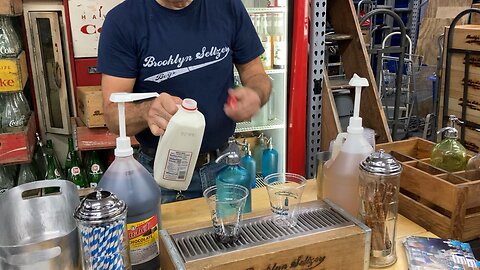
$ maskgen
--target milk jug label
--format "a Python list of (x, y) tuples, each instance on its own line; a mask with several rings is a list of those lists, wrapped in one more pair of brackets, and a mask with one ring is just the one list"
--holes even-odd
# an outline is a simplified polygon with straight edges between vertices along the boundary
[(158, 242), (158, 222), (157, 215), (151, 216), (151, 218), (137, 222), (127, 224), (128, 235), (130, 247), (130, 253), (131, 263), (134, 265), (139, 264), (150, 261), (152, 259), (158, 256), (159, 252)]
[(167, 180), (176, 181), (185, 181), (186, 179), (187, 171), (189, 167), (192, 157), (192, 152), (182, 151), (178, 151), (170, 149), (168, 153), (167, 161), (165, 167), (163, 178)]

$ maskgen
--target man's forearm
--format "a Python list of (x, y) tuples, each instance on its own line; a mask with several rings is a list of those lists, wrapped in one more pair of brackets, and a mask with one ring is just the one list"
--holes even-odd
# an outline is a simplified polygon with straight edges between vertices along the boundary
[(261, 101), (261, 106), (265, 105), (268, 101), (270, 96), (272, 85), (271, 81), (268, 75), (264, 74), (257, 74), (250, 77), (244, 82), (242, 82), (244, 86), (250, 88), (256, 92), (259, 96)]
[[(148, 126), (146, 119), (146, 115), (148, 111), (150, 106), (151, 100), (146, 101), (137, 102), (129, 103), (125, 103), (125, 113), (126, 131), (128, 136), (132, 136), (137, 134), (147, 128)], [(116, 103), (109, 103), (105, 108), (105, 118), (107, 126), (111, 132), (118, 134), (119, 133), (118, 118), (118, 107)]]

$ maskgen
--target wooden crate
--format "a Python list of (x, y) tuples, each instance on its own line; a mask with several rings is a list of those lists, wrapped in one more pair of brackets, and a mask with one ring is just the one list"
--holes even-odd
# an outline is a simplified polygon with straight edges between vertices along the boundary
[(376, 149), (383, 149), (389, 152), (401, 162), (403, 166), (400, 184), (399, 207), (399, 213), (427, 229), (440, 237), (457, 239), (463, 241), (471, 240), (480, 236), (480, 195), (480, 174), (467, 178), (464, 171), (450, 173), (430, 165), (430, 153), (435, 143), (417, 137), (412, 139), (377, 145)]
[(6, 58), (0, 59), (0, 92), (14, 92), (18, 91), (23, 90), (25, 85), (28, 78), (28, 72), (27, 67), (26, 56), (24, 50), (15, 58)]
[(21, 15), (23, 11), (23, 4), (22, 0), (0, 0), (0, 15), (6, 15), (10, 16)]
[[(458, 49), (478, 51), (480, 50), (480, 25), (466, 24), (468, 25), (457, 25), (454, 30), (454, 34), (453, 39), (451, 44), (453, 49)], [(449, 26), (447, 26), (445, 32), (447, 34), (449, 30)], [(448, 35), (445, 36), (448, 37)]]
[(20, 132), (8, 133), (4, 133), (0, 134), (0, 164), (11, 164), (26, 163), (31, 161), (35, 149), (36, 141), (35, 135), (36, 129), (36, 122), (34, 117), (30, 117), (30, 118), (24, 130)]
[(105, 127), (106, 125), (103, 113), (103, 100), (101, 88), (100, 86), (87, 86), (83, 87), (77, 87), (77, 94), (78, 114), (81, 119), (86, 126), (90, 128), (99, 127)]

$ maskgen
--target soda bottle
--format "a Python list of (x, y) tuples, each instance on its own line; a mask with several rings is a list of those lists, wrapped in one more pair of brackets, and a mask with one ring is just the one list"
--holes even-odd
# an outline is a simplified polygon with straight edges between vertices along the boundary
[[(55, 164), (54, 158), (51, 154), (47, 154), (47, 165), (46, 169), (45, 176), (44, 175), (45, 180), (55, 180), (60, 179), (62, 178), (60, 173), (56, 167)], [(44, 193), (47, 194), (54, 193), (59, 191), (59, 189), (54, 187), (49, 187), (51, 188), (45, 188)]]
[(46, 150), (42, 142), (38, 133), (36, 133), (37, 147), (37, 149), (34, 156), (34, 160), (37, 166), (37, 172), (39, 176), (44, 176), (45, 174), (46, 169), (47, 165), (46, 154)]
[(8, 133), (14, 132), (18, 132), (22, 131), (26, 123), (26, 115), (22, 114), (22, 112), (15, 101), (14, 94), (8, 93), (10, 94), (4, 94), (4, 106), (3, 110), (1, 114), (1, 124), (3, 132)]
[(74, 146), (73, 138), (69, 136), (68, 141), (68, 151), (66, 156), (65, 165), (65, 175), (69, 176), (68, 175), (68, 172), (72, 166), (72, 157), (76, 152)]
[(88, 161), (86, 165), (86, 169), (88, 174), (88, 179), (90, 186), (90, 187), (95, 188), (103, 175), (104, 169), (100, 162), (97, 152), (94, 150), (90, 152), (90, 155)]
[(260, 57), (262, 61), (265, 70), (266, 69), (272, 69), (272, 48), (271, 37), (268, 31), (267, 14), (261, 14), (257, 30), (258, 30), (258, 34), (259, 36), (265, 51)]
[(19, 37), (15, 31), (10, 17), (6, 16), (0, 16), (0, 58), (8, 58), (15, 57), (21, 52), (22, 48)]
[(17, 180), (17, 185), (21, 185), (26, 183), (31, 182), (38, 180), (38, 178), (33, 167), (33, 164), (31, 163), (24, 163), (26, 164), (21, 164), (20, 167), (19, 174)]
[(13, 180), (6, 171), (5, 168), (5, 166), (2, 166), (0, 170), (0, 194), (8, 190), (9, 189), (14, 187), (14, 182)]
[(46, 142), (46, 153), (47, 155), (51, 155), (53, 158), (55, 168), (58, 172), (60, 176), (60, 179), (64, 179), (64, 176), (62, 171), (62, 167), (57, 157), (56, 153), (54, 149), (53, 143), (51, 139), (48, 139)]
[(273, 37), (272, 41), (273, 45), (273, 68), (278, 69), (282, 69), (286, 67), (287, 57), (287, 45), (284, 28), (284, 14), (275, 13), (273, 20), (273, 34), (272, 32)]
[(71, 158), (71, 167), (68, 172), (67, 180), (73, 182), (76, 186), (77, 184), (77, 188), (87, 188), (89, 185), (84, 171), (81, 167), (81, 162), (79, 157), (75, 150), (72, 155)]

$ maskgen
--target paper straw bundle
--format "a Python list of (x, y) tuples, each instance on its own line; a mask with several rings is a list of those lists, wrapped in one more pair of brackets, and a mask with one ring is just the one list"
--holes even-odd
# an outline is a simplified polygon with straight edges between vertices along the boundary
[(84, 259), (88, 264), (87, 268), (93, 270), (115, 270), (126, 269), (122, 258), (123, 246), (123, 236), (125, 232), (125, 219), (120, 219), (115, 222), (106, 224), (102, 224), (99, 226), (79, 226), (82, 245), (83, 255), (88, 257)]

